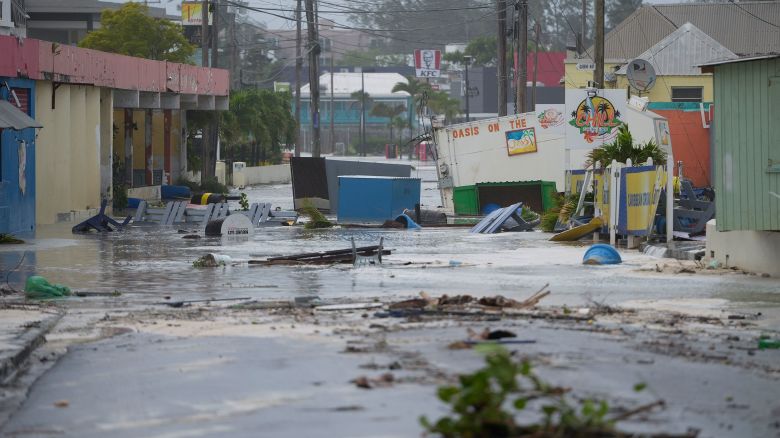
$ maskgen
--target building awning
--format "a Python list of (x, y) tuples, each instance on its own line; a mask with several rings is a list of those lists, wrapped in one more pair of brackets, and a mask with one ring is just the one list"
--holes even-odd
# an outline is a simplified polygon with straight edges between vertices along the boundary
[(41, 128), (44, 126), (4, 99), (0, 99), (0, 129), (11, 129), (20, 130), (28, 128)]

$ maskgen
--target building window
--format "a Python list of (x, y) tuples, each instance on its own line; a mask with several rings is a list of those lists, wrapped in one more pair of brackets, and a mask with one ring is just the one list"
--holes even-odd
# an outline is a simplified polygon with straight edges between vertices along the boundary
[(671, 96), (672, 102), (702, 102), (703, 91), (703, 87), (672, 87), (671, 92)]

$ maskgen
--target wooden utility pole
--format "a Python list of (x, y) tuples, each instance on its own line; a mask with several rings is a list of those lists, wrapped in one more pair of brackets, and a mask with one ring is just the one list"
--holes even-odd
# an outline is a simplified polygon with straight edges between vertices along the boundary
[(586, 26), (587, 8), (587, 4), (588, 0), (582, 0), (582, 11), (580, 27), (580, 36), (578, 40), (578, 56), (585, 52), (586, 48), (586, 40), (587, 30)]
[(301, 76), (303, 63), (301, 46), (302, 42), (301, 27), (301, 10), (302, 0), (297, 0), (297, 4), (295, 12), (296, 22), (296, 49), (295, 72), (296, 83), (295, 96), (295, 113), (296, 129), (295, 152), (295, 156), (299, 158), (301, 151), (301, 128), (300, 117), (301, 97), (300, 93), (301, 85)]
[(497, 52), (498, 100), (498, 116), (503, 116), (507, 115), (507, 80), (506, 45), (506, 0), (497, 0), (498, 25), (497, 36)]
[[(236, 78), (240, 78), (239, 69), (239, 60), (238, 47), (236, 35), (237, 21), (237, 12), (234, 8), (234, 12), (229, 16), (231, 17), (230, 24), (230, 70), (231, 78), (234, 84), (236, 83)], [(241, 88), (240, 81), (237, 86), (233, 85), (237, 88)]]
[(535, 112), (536, 101), (537, 79), (538, 68), (539, 58), (539, 40), (540, 36), (541, 26), (537, 21), (534, 26), (534, 45), (535, 49), (534, 56), (534, 62), (532, 80), (531, 110)]
[[(204, 67), (209, 67), (209, 50), (210, 42), (209, 38), (210, 34), (209, 29), (209, 1), (205, 0), (202, 3), (201, 50), (202, 59), (200, 64)], [(201, 182), (203, 182), (208, 174), (209, 150), (209, 145), (211, 138), (211, 130), (209, 125), (205, 125), (201, 131)]]
[[(215, 107), (212, 117), (211, 133), (208, 150), (207, 168), (201, 179), (204, 180), (204, 176), (209, 179), (215, 177), (215, 169), (219, 145), (219, 114)], [(220, 10), (220, 0), (212, 0), (213, 10), (211, 41), (212, 53), (211, 68), (219, 68), (219, 42)]]
[(523, 113), (527, 112), (526, 103), (527, 73), (527, 33), (528, 35), (527, 26), (527, 0), (518, 0), (516, 7), (518, 11), (516, 24), (518, 31), (517, 35), (518, 61), (519, 72), (516, 72), (517, 76), (517, 88), (516, 92), (517, 108), (518, 113)]
[(365, 119), (365, 89), (364, 74), (363, 67), (361, 67), (361, 109), (360, 126), (361, 148), (360, 156), (366, 156), (365, 132), (366, 128)]
[(603, 88), (604, 72), (604, 0), (595, 0), (595, 52), (594, 57), (595, 67), (593, 77), (594, 86), (598, 89)]
[(319, 59), (320, 49), (314, 7), (314, 0), (306, 0), (306, 9), (308, 38), (310, 91), (312, 131), (312, 157), (319, 157), (321, 152), (319, 101), (320, 96), (319, 83)]
[(335, 154), (335, 118), (334, 95), (334, 59), (333, 54), (331, 51), (330, 62), (330, 109), (329, 113), (330, 127), (330, 152)]
[(201, 32), (201, 56), (202, 54), (201, 64), (204, 68), (209, 66), (209, 40), (208, 38), (209, 34), (209, 30), (208, 13), (209, 3), (207, 0), (203, 0), (201, 4), (202, 9), (202, 13), (201, 17), (202, 21)]

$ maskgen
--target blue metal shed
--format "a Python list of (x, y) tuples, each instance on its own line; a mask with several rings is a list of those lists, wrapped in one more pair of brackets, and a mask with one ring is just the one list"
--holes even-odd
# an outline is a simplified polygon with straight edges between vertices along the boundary
[(11, 233), (19, 235), (32, 234), (35, 229), (35, 197), (36, 193), (35, 156), (35, 127), (42, 126), (33, 120), (35, 112), (35, 83), (31, 80), (6, 78), (0, 77), (0, 233)]
[(338, 180), (339, 190), (338, 221), (383, 222), (389, 219), (393, 219), (402, 213), (404, 209), (414, 209), (416, 205), (420, 203), (420, 194), (421, 180), (417, 178), (369, 176), (356, 175), (352, 176), (340, 176)]

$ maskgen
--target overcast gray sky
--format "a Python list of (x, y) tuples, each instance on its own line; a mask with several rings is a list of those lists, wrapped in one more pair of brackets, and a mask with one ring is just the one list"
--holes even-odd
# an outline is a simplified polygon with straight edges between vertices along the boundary
[[(249, 14), (258, 21), (265, 23), (268, 29), (295, 29), (295, 22), (287, 20), (264, 13), (249, 11)], [(250, 6), (258, 8), (266, 7), (271, 8), (293, 10), (297, 0), (248, 0)], [(180, 14), (178, 7), (183, 0), (147, 0), (149, 6), (158, 7), (165, 5), (169, 14), (174, 15)], [(324, 13), (319, 16), (325, 17), (340, 23), (347, 23), (347, 14), (326, 14)], [(659, 4), (664, 3), (682, 3), (685, 1), (675, 0), (645, 0), (645, 3)], [(350, 0), (328, 0), (329, 3), (336, 3), (351, 6)], [(293, 12), (276, 11), (271, 11), (277, 15), (282, 15), (293, 18)], [(107, 0), (121, 3), (132, 1), (143, 3), (143, 0)], [(324, 11), (333, 10), (333, 6), (321, 5), (320, 9)]]

